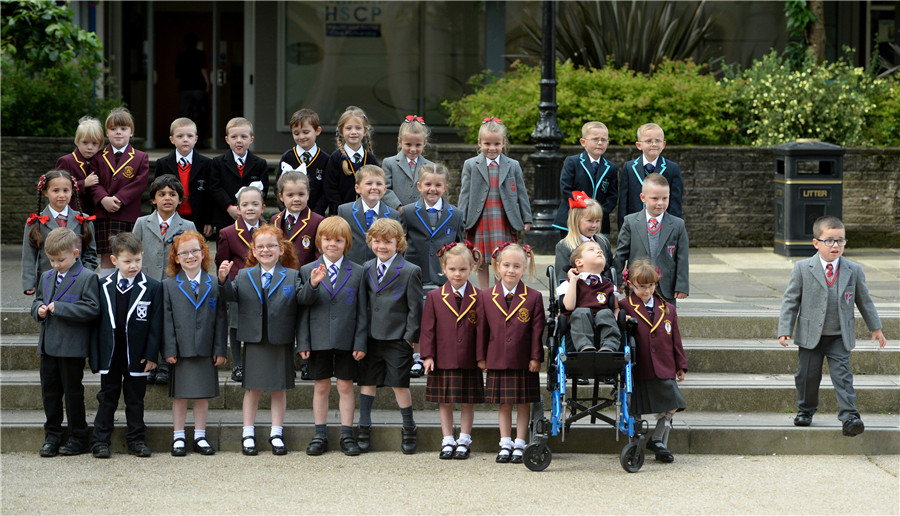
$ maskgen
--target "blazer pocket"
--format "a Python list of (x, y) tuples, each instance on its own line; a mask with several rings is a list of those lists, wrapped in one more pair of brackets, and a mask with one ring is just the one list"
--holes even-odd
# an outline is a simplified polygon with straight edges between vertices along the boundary
[(799, 343), (805, 343), (809, 334), (809, 328), (810, 322), (808, 318), (801, 316), (799, 316), (797, 320), (796, 330), (794, 335), (794, 339)]

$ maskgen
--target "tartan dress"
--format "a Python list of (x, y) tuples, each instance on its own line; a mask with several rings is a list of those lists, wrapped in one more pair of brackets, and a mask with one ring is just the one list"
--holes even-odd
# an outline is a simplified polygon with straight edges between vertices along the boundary
[(489, 189), (484, 210), (476, 226), (469, 231), (468, 237), (481, 252), (485, 263), (490, 263), (492, 251), (504, 242), (517, 242), (517, 233), (513, 231), (512, 227), (504, 211), (500, 195), (499, 166), (494, 165), (488, 167)]

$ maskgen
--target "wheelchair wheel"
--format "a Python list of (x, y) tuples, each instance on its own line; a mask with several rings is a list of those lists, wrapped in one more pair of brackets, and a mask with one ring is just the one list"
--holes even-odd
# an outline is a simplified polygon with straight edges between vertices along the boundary
[(639, 440), (634, 442), (631, 442), (624, 447), (620, 455), (620, 463), (624, 469), (630, 473), (637, 472), (643, 465), (645, 457), (643, 449), (641, 446), (641, 441)]
[(543, 471), (548, 467), (552, 460), (552, 452), (546, 444), (542, 443), (531, 443), (524, 449), (523, 456), (524, 463), (527, 468), (532, 471)]

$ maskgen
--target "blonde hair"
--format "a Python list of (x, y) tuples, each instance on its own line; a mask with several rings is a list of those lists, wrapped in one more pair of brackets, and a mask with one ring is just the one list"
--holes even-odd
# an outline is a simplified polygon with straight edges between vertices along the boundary
[(123, 106), (112, 108), (105, 122), (105, 128), (108, 130), (117, 127), (130, 127), (133, 137), (135, 130), (134, 120), (129, 110)]
[(365, 177), (370, 176), (374, 176), (379, 177), (386, 182), (386, 175), (384, 171), (381, 167), (374, 165), (365, 165), (360, 168), (356, 175), (356, 184), (359, 185), (363, 181)]
[(503, 143), (502, 154), (507, 154), (509, 143), (506, 129), (501, 120), (494, 117), (489, 117), (487, 122), (483, 122), (479, 129), (478, 138), (479, 145), (485, 133), (502, 134)]
[(425, 124), (424, 120), (420, 121), (421, 117), (409, 115), (413, 117), (413, 121), (407, 119), (402, 122), (398, 131), (398, 141), (397, 150), (402, 151), (402, 141), (404, 136), (411, 135), (422, 135), (424, 142), (427, 147), (431, 133), (430, 128)]
[(327, 217), (319, 224), (316, 234), (316, 246), (320, 253), (324, 253), (321, 242), (323, 237), (336, 238), (343, 238), (345, 242), (344, 251), (344, 256), (348, 253), (352, 246), (352, 236), (351, 229), (348, 222), (341, 217), (336, 215)]
[(77, 248), (78, 242), (78, 238), (74, 231), (68, 228), (55, 228), (49, 232), (44, 244), (44, 253), (48, 256), (52, 256), (73, 251)]
[(644, 132), (650, 130), (659, 130), (662, 134), (663, 141), (665, 139), (665, 135), (663, 130), (658, 124), (652, 123), (647, 123), (640, 126), (637, 130), (637, 140), (640, 141)]
[(76, 145), (80, 142), (98, 142), (101, 146), (104, 141), (103, 128), (97, 119), (89, 116), (85, 116), (80, 119), (76, 130), (74, 142)]
[(400, 223), (395, 220), (387, 218), (377, 218), (368, 229), (366, 235), (366, 243), (370, 248), (374, 239), (377, 238), (384, 241), (394, 238), (397, 240), (397, 253), (404, 254), (407, 249), (407, 243), (404, 230)]
[[(570, 250), (574, 250), (584, 242), (579, 228), (581, 220), (586, 217), (594, 219), (602, 219), (603, 215), (603, 209), (599, 202), (591, 198), (584, 199), (585, 204), (585, 208), (574, 208), (570, 209), (567, 222), (568, 232), (564, 240), (567, 246)], [(594, 236), (598, 236), (602, 239), (608, 241), (603, 235), (598, 233)]]
[(236, 127), (248, 127), (250, 131), (250, 136), (254, 136), (252, 123), (248, 119), (241, 117), (236, 117), (229, 120), (226, 125), (225, 130), (226, 136), (228, 136), (229, 131)]
[(597, 121), (589, 121), (582, 126), (582, 138), (586, 138), (587, 134), (594, 129), (599, 129), (608, 130), (607, 126), (601, 122)]
[(431, 174), (443, 177), (444, 183), (449, 186), (449, 171), (445, 165), (441, 163), (429, 163), (420, 168), (417, 181), (422, 181), (426, 174)]
[(438, 258), (443, 269), (448, 259), (457, 256), (465, 258), (473, 270), (479, 266), (482, 261), (482, 256), (480, 251), (474, 246), (469, 247), (466, 243), (456, 242), (444, 246), (438, 253)]
[(534, 276), (535, 265), (534, 262), (534, 256), (529, 245), (527, 249), (516, 243), (506, 243), (505, 245), (501, 244), (500, 248), (495, 249), (495, 257), (492, 257), (492, 264), (494, 271), (495, 279), (499, 279), (500, 277), (499, 265), (502, 260), (502, 256), (510, 252), (518, 252), (524, 257), (529, 278), (531, 280)]
[(193, 127), (195, 136), (196, 136), (198, 132), (196, 123), (189, 118), (185, 117), (181, 117), (174, 120), (170, 125), (170, 136), (174, 136), (175, 130), (179, 128), (186, 127)]
[(344, 127), (351, 118), (359, 118), (363, 125), (364, 133), (362, 140), (362, 148), (368, 153), (374, 154), (372, 143), (372, 136), (373, 130), (364, 111), (359, 107), (351, 105), (346, 108), (339, 118), (336, 131), (336, 143), (339, 151), (346, 159), (342, 160), (342, 168), (345, 175), (353, 175), (353, 170), (350, 166), (349, 162), (349, 158), (344, 150), (345, 142), (342, 134)]

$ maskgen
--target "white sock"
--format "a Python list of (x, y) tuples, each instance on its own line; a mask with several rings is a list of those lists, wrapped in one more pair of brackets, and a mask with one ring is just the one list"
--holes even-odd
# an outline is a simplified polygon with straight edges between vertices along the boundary
[(272, 426), (270, 432), (270, 437), (273, 438), (271, 445), (275, 446), (285, 446), (282, 438), (283, 426)]
[(255, 430), (254, 426), (244, 426), (243, 429), (242, 438), (253, 437), (255, 437)]
[(206, 439), (206, 429), (195, 429), (193, 434), (194, 436), (194, 441), (198, 443), (201, 446), (209, 446), (209, 443)]
[(185, 430), (175, 431), (174, 430), (173, 435), (174, 435), (173, 440), (181, 439), (183, 441), (173, 442), (173, 447), (178, 448), (183, 448), (185, 445), (183, 440), (185, 437)]
[(460, 433), (459, 439), (455, 442), (459, 445), (469, 446), (472, 442), (471, 435), (469, 434), (464, 433)]
[(451, 447), (456, 445), (458, 443), (454, 439), (452, 435), (448, 436), (444, 436), (442, 442), (441, 447), (451, 446)]
[(513, 444), (514, 447), (513, 452), (514, 455), (522, 455), (523, 451), (527, 444), (525, 440), (517, 438)]
[(499, 444), (500, 448), (501, 447), (500, 455), (507, 455), (510, 453), (502, 449), (503, 448), (513, 448), (513, 442), (511, 437), (502, 437)]

